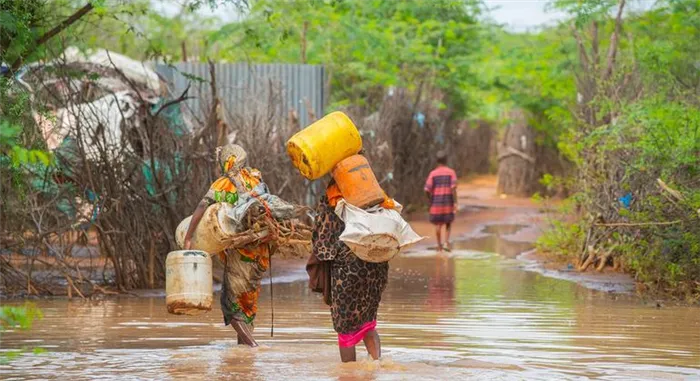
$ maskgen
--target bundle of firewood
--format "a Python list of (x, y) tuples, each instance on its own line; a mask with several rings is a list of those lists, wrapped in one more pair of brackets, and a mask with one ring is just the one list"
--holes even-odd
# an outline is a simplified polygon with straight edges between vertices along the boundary
[(272, 242), (280, 246), (291, 244), (305, 244), (310, 243), (312, 234), (311, 227), (303, 223), (299, 219), (277, 220), (272, 217), (270, 213), (261, 208), (248, 213), (247, 230), (233, 235), (230, 240), (230, 246), (239, 248), (249, 246), (255, 246), (263, 243)]

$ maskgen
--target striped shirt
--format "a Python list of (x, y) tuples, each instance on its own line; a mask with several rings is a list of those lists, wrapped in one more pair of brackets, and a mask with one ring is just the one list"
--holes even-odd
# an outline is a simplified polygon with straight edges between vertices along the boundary
[(441, 165), (434, 169), (427, 178), (424, 190), (429, 193), (431, 197), (430, 214), (430, 221), (437, 224), (451, 223), (454, 219), (455, 210), (454, 206), (455, 202), (453, 192), (457, 185), (457, 177), (455, 171), (448, 167)]

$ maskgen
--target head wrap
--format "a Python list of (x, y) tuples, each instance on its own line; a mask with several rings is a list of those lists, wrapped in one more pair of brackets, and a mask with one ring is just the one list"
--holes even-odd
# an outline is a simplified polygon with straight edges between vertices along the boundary
[(217, 159), (223, 172), (237, 171), (245, 167), (247, 163), (247, 153), (241, 146), (234, 144), (229, 144), (229, 145), (218, 147), (216, 152), (217, 154)]

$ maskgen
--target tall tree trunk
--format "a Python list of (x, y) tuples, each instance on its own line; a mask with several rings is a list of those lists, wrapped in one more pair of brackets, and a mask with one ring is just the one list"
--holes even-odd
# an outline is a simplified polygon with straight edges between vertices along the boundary
[(534, 131), (532, 127), (528, 125), (526, 117), (522, 109), (511, 113), (512, 123), (507, 129), (499, 147), (498, 194), (506, 194), (522, 196), (529, 196), (535, 187), (537, 179), (535, 177), (535, 152)]

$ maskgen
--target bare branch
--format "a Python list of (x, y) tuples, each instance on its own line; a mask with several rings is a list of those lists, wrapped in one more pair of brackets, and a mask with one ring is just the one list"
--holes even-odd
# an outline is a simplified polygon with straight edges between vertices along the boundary
[(580, 61), (581, 61), (582, 68), (585, 72), (589, 72), (591, 69), (591, 62), (589, 56), (587, 52), (582, 38), (575, 26), (576, 25), (571, 25), (572, 32), (576, 40), (579, 52)]
[(191, 84), (192, 83), (188, 83), (187, 87), (185, 89), (178, 98), (172, 100), (165, 103), (161, 106), (159, 108), (154, 115), (154, 117), (158, 117), (161, 112), (165, 109), (176, 104), (178, 104), (185, 101), (189, 99), (193, 99), (195, 97), (190, 97), (186, 95), (188, 94)]
[(610, 41), (610, 45), (608, 51), (607, 58), (607, 62), (603, 79), (605, 81), (609, 79), (613, 72), (616, 57), (618, 48), (619, 38), (620, 33), (622, 28), (622, 17), (623, 11), (627, 0), (620, 0), (617, 15), (615, 21), (615, 28), (611, 36)]
[(22, 65), (25, 59), (35, 51), (40, 46), (76, 22), (81, 18), (94, 9), (92, 3), (88, 2), (87, 4), (78, 10), (72, 15), (37, 39), (32, 49), (28, 50), (14, 61), (11, 66), (11, 68), (3, 75), (8, 76), (17, 71)]
[(682, 220), (673, 220), (675, 221), (657, 222), (635, 223), (596, 223), (595, 226), (614, 227), (630, 227), (651, 226), (657, 226), (672, 225), (677, 224), (682, 222)]
[(592, 40), (592, 59), (594, 68), (596, 71), (600, 64), (599, 49), (599, 26), (598, 21), (593, 20), (591, 28)]

